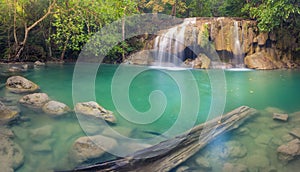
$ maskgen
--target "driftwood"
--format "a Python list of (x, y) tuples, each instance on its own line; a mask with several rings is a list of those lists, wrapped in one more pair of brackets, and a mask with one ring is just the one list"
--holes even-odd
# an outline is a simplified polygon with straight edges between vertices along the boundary
[(158, 144), (153, 146), (136, 152), (123, 158), (89, 166), (85, 167), (78, 168), (71, 171), (78, 171), (82, 172), (86, 171), (109, 172), (107, 171), (125, 172), (132, 171), (139, 172), (150, 171), (161, 172), (165, 172), (169, 171), (180, 164), (185, 161), (204, 147), (210, 142), (218, 136), (226, 132), (239, 127), (244, 121), (246, 119), (257, 112), (255, 109), (250, 108), (246, 106), (242, 106), (220, 117), (214, 119), (205, 123), (199, 125), (193, 128), (189, 131), (183, 134), (171, 139), (162, 142)]

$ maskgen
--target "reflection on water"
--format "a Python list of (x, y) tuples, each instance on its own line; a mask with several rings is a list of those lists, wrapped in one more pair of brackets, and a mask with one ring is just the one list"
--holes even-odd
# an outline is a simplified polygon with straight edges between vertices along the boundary
[[(289, 131), (300, 125), (300, 113), (294, 113), (300, 110), (299, 96), (300, 76), (300, 71), (280, 70), (276, 71), (225, 71), (227, 87), (226, 112), (242, 105), (246, 105), (260, 110), (260, 114), (250, 120), (239, 129), (224, 135), (213, 142), (178, 168), (182, 170), (187, 168), (191, 171), (219, 171), (231, 169), (248, 169), (248, 171), (296, 171), (300, 167), (298, 159), (286, 165), (278, 160), (276, 148), (280, 145), (289, 142)], [(20, 145), (24, 152), (25, 160), (23, 165), (16, 171), (23, 172), (69, 169), (77, 165), (70, 161), (69, 151), (76, 139), (85, 135), (77, 119), (76, 114), (72, 112), (60, 117), (51, 117), (39, 111), (33, 110), (20, 106), (16, 101), (23, 95), (8, 93), (3, 84), (0, 88), (0, 97), (6, 97), (9, 101), (5, 104), (16, 106), (21, 109), (21, 119), (10, 126), (11, 130), (16, 134), (14, 141)], [(194, 104), (191, 102), (181, 102), (181, 93), (176, 82), (164, 72), (160, 71), (165, 69), (150, 69), (137, 76), (131, 83), (129, 91), (129, 97), (133, 106), (139, 111), (144, 112), (150, 108), (149, 99), (150, 93), (155, 90), (162, 90), (168, 101), (165, 111), (160, 118), (153, 123), (145, 125), (134, 124), (120, 116), (112, 101), (111, 88), (112, 78), (117, 67), (113, 65), (102, 65), (96, 79), (96, 97), (98, 102), (107, 109), (113, 110), (119, 122), (115, 125), (111, 126), (114, 130), (125, 136), (133, 138), (148, 138), (166, 131), (176, 122), (182, 103)], [(61, 101), (72, 107), (72, 76), (74, 67), (73, 63), (65, 65), (50, 65), (18, 74), (24, 76), (38, 84), (43, 92), (47, 93), (51, 99)], [(204, 122), (211, 107), (211, 88), (208, 73), (204, 70), (191, 70), (194, 78), (185, 78), (184, 81), (187, 86), (196, 80), (199, 91), (200, 103), (197, 123)], [(273, 121), (271, 114), (275, 111), (282, 111), (290, 115), (288, 122)], [(101, 127), (93, 125), (87, 125), (89, 134), (100, 134), (108, 136), (106, 131)], [(6, 68), (1, 66), (0, 79), (0, 84), (5, 82), (8, 77), (13, 74), (5, 72)], [(105, 157), (96, 161), (113, 158), (109, 155), (105, 155)], [(182, 126), (190, 120), (183, 119)], [(87, 84), (84, 89), (90, 89)], [(120, 85), (126, 81), (119, 81)], [(163, 140), (169, 136), (162, 136)], [(182, 71), (168, 71), (172, 72), (184, 72)]]

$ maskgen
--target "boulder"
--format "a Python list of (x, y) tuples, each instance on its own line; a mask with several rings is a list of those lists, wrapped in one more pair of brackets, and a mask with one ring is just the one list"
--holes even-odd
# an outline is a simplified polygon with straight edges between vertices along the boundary
[(70, 108), (66, 105), (63, 103), (55, 101), (50, 101), (46, 103), (42, 108), (45, 113), (52, 115), (62, 115), (69, 112), (70, 110)]
[(108, 122), (115, 123), (116, 121), (116, 119), (112, 112), (105, 109), (97, 103), (92, 101), (88, 102), (78, 103), (75, 105), (75, 112), (84, 115), (99, 118), (104, 120)]
[(19, 145), (18, 145), (11, 140), (10, 138), (6, 137), (0, 137), (0, 165), (1, 169), (0, 171), (13, 171), (22, 165), (24, 161), (24, 157), (23, 152)]
[(45, 63), (44, 63), (40, 61), (37, 61), (33, 64), (36, 66), (45, 66)]
[(43, 93), (33, 93), (35, 94), (31, 94), (23, 96), (19, 101), (22, 105), (32, 108), (36, 108), (39, 109), (43, 107), (49, 100), (49, 98), (47, 94)]
[(19, 112), (17, 111), (15, 111), (9, 108), (0, 101), (0, 124), (5, 124), (13, 120), (18, 117)]
[(6, 83), (6, 87), (10, 92), (17, 93), (31, 93), (35, 92), (39, 90), (39, 86), (31, 81), (21, 76), (13, 76), (9, 78), (8, 78)]
[(257, 69), (268, 70), (282, 68), (284, 67), (283, 63), (274, 59), (268, 53), (262, 52), (257, 52), (259, 53), (255, 53), (246, 57), (245, 56), (244, 62), (247, 67), (253, 69)]
[(273, 114), (273, 119), (276, 120), (285, 121), (285, 123), (288, 119), (288, 114), (274, 113)]
[(124, 63), (130, 64), (143, 65), (150, 65), (153, 61), (154, 63), (153, 52), (148, 50), (147, 50), (144, 50), (140, 51), (129, 56)]
[(282, 145), (277, 148), (278, 156), (279, 159), (284, 162), (288, 162), (296, 158), (300, 155), (300, 140), (298, 139), (294, 139), (286, 144)]
[(202, 69), (208, 69), (210, 65), (211, 61), (205, 54), (200, 54), (193, 62), (193, 68)]
[(94, 159), (101, 157), (105, 152), (110, 150), (117, 146), (117, 142), (114, 139), (106, 137), (99, 135), (95, 136), (87, 137), (89, 136), (78, 138), (74, 143), (70, 151), (70, 159), (77, 163), (81, 163)]

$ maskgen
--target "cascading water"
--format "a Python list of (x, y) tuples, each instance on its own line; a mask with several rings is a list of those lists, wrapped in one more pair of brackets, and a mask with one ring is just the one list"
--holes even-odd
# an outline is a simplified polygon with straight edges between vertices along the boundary
[(156, 53), (155, 57), (155, 61), (154, 65), (159, 66), (179, 66), (181, 63), (184, 56), (185, 40), (185, 35), (186, 27), (190, 24), (195, 24), (196, 22), (196, 18), (191, 18), (193, 19), (185, 19), (183, 23), (179, 25), (169, 29), (163, 34), (159, 36), (156, 37), (154, 44), (154, 49)]
[(235, 67), (240, 68), (244, 68), (244, 61), (243, 63), (244, 58), (243, 54), (242, 47), (240, 40), (239, 31), (238, 21), (234, 21), (233, 39), (234, 44), (234, 48), (233, 52), (234, 58), (233, 60)]

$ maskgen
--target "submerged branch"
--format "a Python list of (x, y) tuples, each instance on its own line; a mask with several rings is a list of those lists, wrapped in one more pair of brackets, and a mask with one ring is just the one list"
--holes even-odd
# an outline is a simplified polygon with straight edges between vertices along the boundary
[(153, 146), (136, 152), (123, 158), (89, 166), (75, 169), (71, 171), (81, 171), (79, 172), (92, 171), (102, 172), (113, 171), (123, 172), (132, 171), (138, 172), (149, 171), (154, 171), (165, 172), (169, 171), (180, 164), (185, 161), (192, 156), (218, 136), (233, 129), (237, 128), (249, 117), (258, 112), (254, 109), (250, 108), (246, 106), (242, 106), (222, 116), (209, 121), (205, 123), (199, 125), (193, 128), (189, 131), (183, 134), (171, 139), (162, 142), (158, 144)]

